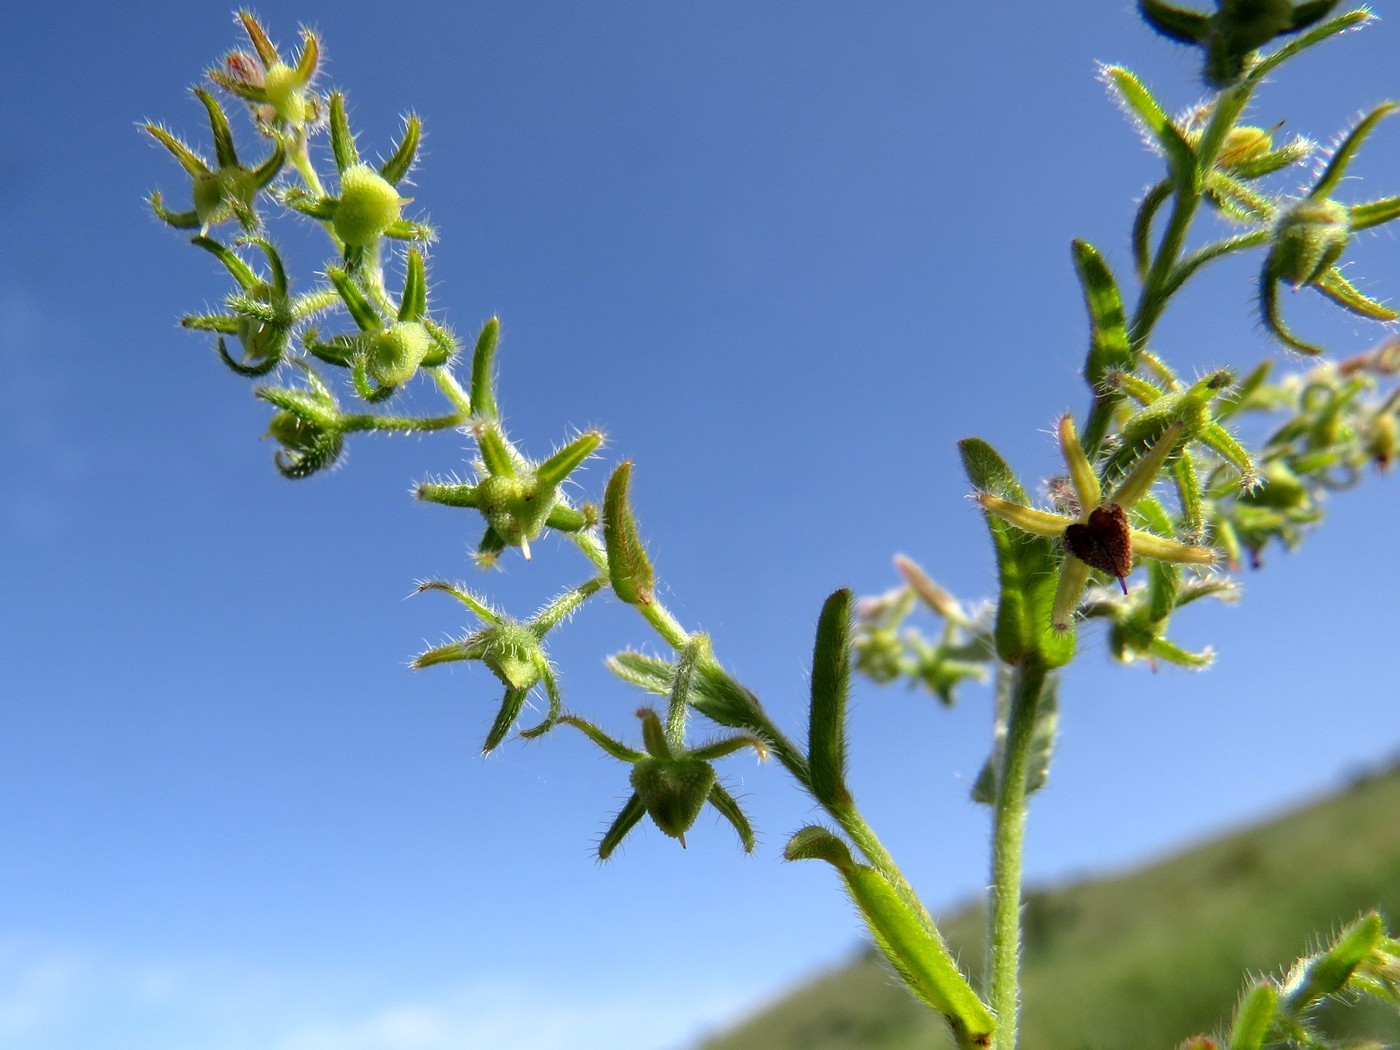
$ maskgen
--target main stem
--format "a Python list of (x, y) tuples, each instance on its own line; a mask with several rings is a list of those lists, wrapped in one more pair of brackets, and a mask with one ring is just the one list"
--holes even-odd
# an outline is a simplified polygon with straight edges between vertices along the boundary
[(1011, 705), (997, 782), (994, 821), (991, 895), (988, 933), (989, 939), (986, 982), (988, 1003), (998, 1017), (992, 1050), (1015, 1050), (1019, 1001), (1020, 938), (1023, 845), (1026, 813), (1026, 790), (1036, 713), (1048, 672), (1035, 657), (1015, 668)]

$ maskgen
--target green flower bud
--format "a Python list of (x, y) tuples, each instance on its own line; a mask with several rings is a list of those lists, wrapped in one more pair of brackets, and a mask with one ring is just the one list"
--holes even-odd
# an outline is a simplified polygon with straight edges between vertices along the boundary
[(1240, 496), (1241, 501), (1254, 506), (1284, 510), (1308, 506), (1309, 496), (1306, 487), (1298, 476), (1284, 463), (1274, 460), (1264, 468), (1260, 486)]
[(708, 762), (695, 758), (662, 758), (650, 756), (636, 762), (630, 776), (631, 784), (658, 828), (684, 845), (684, 835), (693, 825), (716, 783), (716, 774)]
[(346, 245), (363, 246), (372, 244), (392, 225), (400, 219), (403, 200), (394, 186), (369, 165), (357, 164), (348, 168), (341, 176), (341, 194), (331, 223), (336, 233)]
[(308, 105), (306, 97), (307, 80), (304, 74), (282, 62), (276, 61), (266, 70), (262, 78), (262, 89), (267, 99), (267, 103), (279, 118), (293, 126), (303, 124), (308, 119)]
[(408, 321), (394, 323), (386, 329), (368, 336), (366, 367), (368, 374), (382, 386), (397, 386), (412, 378), (427, 355), (433, 347), (431, 338), (425, 327), (419, 322)]
[(1394, 414), (1390, 412), (1381, 412), (1373, 417), (1367, 429), (1366, 438), (1367, 453), (1381, 471), (1386, 471), (1392, 466), (1400, 449), (1400, 427)]
[(1227, 133), (1216, 163), (1222, 170), (1233, 171), (1266, 154), (1273, 148), (1273, 138), (1271, 132), (1262, 128), (1244, 125), (1232, 127)]
[(201, 225), (208, 226), (217, 225), (235, 218), (239, 210), (251, 211), (252, 202), (258, 191), (257, 181), (253, 173), (240, 166), (231, 166), (194, 177), (192, 191), (195, 213)]
[(1277, 280), (1285, 281), (1296, 289), (1315, 281), (1330, 269), (1344, 251), (1350, 236), (1350, 217), (1346, 207), (1335, 201), (1323, 198), (1309, 198), (1301, 201), (1284, 214), (1276, 227), (1274, 243), (1268, 259), (1269, 273)]

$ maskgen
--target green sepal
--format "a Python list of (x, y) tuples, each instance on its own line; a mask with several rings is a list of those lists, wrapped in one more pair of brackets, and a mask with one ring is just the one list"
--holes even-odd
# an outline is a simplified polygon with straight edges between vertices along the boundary
[(602, 731), (590, 722), (577, 716), (565, 714), (560, 716), (557, 720), (559, 724), (571, 725), (582, 732), (609, 756), (630, 763), (634, 763), (644, 758), (645, 754), (628, 747)]
[(833, 593), (825, 602), (818, 621), (812, 664), (808, 756), (812, 794), (817, 801), (827, 807), (846, 807), (852, 800), (845, 781), (846, 761), (846, 715), (851, 669), (851, 615), (853, 596), (851, 590), (843, 589)]
[(1150, 27), (1169, 39), (1182, 44), (1197, 44), (1204, 40), (1210, 29), (1210, 17), (1198, 12), (1180, 8), (1155, 0), (1139, 0), (1139, 12)]
[(339, 294), (344, 305), (359, 329), (363, 332), (376, 332), (382, 327), (383, 319), (356, 282), (345, 269), (333, 267), (328, 270), (326, 275)]
[(329, 115), (330, 139), (337, 172), (343, 173), (361, 162), (354, 138), (349, 126), (346, 113), (343, 92), (331, 92), (329, 100)]
[(484, 325), (478, 337), (473, 353), (470, 384), (470, 401), (474, 415), (485, 420), (495, 420), (499, 416), (494, 394), (494, 361), (499, 339), (500, 327), (498, 318), (492, 317)]
[(481, 754), (486, 755), (492, 752), (504, 739), (519, 718), (528, 693), (528, 689), (507, 689), (496, 717), (481, 748)]
[[(1359, 27), (1376, 16), (1365, 7), (1360, 7), (1339, 16), (1284, 44), (1274, 51), (1260, 58), (1249, 71), (1246, 78), (1247, 83), (1256, 85), (1261, 82), (1278, 66), (1305, 50), (1327, 38)], [(1317, 0), (1311, 3), (1298, 4), (1295, 12), (1306, 8), (1311, 17), (1307, 23), (1295, 24), (1292, 29), (1299, 30), (1323, 17), (1335, 6), (1338, 0)]]
[(427, 286), (424, 263), (421, 252), (416, 248), (412, 248), (407, 252), (405, 279), (397, 319), (401, 322), (421, 322), (427, 311)]
[(853, 862), (844, 843), (824, 828), (809, 825), (793, 836), (784, 852), (787, 860), (820, 859), (830, 862), (840, 875), (850, 896), (880, 950), (916, 996), (941, 1015), (953, 1030), (959, 1047), (990, 1045), (996, 1019), (959, 970), (937, 930), (903, 900), (893, 885), (877, 869)]
[(1349, 210), (1351, 228), (1355, 231), (1367, 229), (1400, 217), (1400, 196), (1397, 196), (1351, 206)]
[(711, 789), (708, 801), (735, 829), (745, 853), (752, 853), (756, 847), (757, 842), (755, 833), (750, 822), (731, 793), (721, 783), (716, 782)]
[(627, 801), (599, 842), (596, 851), (599, 861), (607, 861), (626, 836), (641, 820), (647, 813), (646, 807), (638, 793), (634, 792)]
[(1278, 1004), (1277, 990), (1271, 983), (1261, 982), (1251, 986), (1243, 995), (1236, 1010), (1226, 1050), (1262, 1050), (1266, 1036), (1277, 1012)]
[(1343, 276), (1335, 267), (1331, 267), (1312, 281), (1311, 286), (1331, 301), (1357, 315), (1383, 323), (1400, 319), (1400, 314), (1362, 293)]
[(514, 478), (518, 476), (516, 458), (511, 452), (498, 428), (489, 424), (476, 427), (474, 430), (479, 450), (488, 473), (493, 477), (506, 478)]
[(416, 114), (409, 114), (405, 119), (404, 132), (397, 147), (391, 155), (380, 167), (380, 173), (388, 182), (396, 184), (406, 176), (414, 161), (421, 135), (421, 123)]
[(611, 588), (621, 601), (635, 605), (649, 605), (653, 601), (655, 577), (653, 568), (640, 539), (628, 496), (632, 463), (624, 462), (617, 467), (607, 484), (603, 512), (604, 537)]
[[(1052, 623), (1060, 555), (1052, 541), (1017, 529), (990, 513), (984, 512), (996, 552), (999, 575), (999, 593), (994, 635), (999, 658), (1008, 663), (1018, 663), (1037, 655), (1049, 669), (1063, 665), (1073, 657), (1074, 631), (1055, 632)], [(1013, 473), (993, 448), (981, 439), (964, 439), (959, 445), (965, 470), (974, 487), (1013, 503), (1028, 505), (1030, 501)]]
[[(1037, 702), (1028, 760), (1026, 786), (1027, 797), (1045, 785), (1047, 779), (1058, 727), (1058, 675), (1047, 673)], [(994, 748), (979, 773), (971, 792), (972, 801), (988, 805), (996, 803), (998, 771), (1003, 767), (1003, 753), (1013, 699), (1015, 674), (1005, 667), (998, 669), (995, 694)]]
[[(710, 659), (698, 663), (698, 673), (693, 680), (689, 702), (694, 709), (717, 723), (726, 727), (758, 731), (761, 727), (762, 706), (754, 695), (736, 682)], [(660, 658), (625, 650), (608, 658), (607, 665), (620, 678), (658, 695), (669, 695), (674, 681), (675, 664)], [(800, 767), (805, 765), (799, 758), (795, 764)]]
[(540, 464), (534, 472), (539, 487), (552, 492), (562, 484), (566, 477), (585, 461), (603, 443), (603, 434), (596, 430), (583, 433)]

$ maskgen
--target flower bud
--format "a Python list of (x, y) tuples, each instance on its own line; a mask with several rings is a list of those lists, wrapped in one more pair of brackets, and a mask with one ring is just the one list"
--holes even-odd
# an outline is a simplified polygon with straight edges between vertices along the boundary
[(1266, 154), (1273, 148), (1272, 134), (1268, 130), (1254, 126), (1240, 125), (1231, 128), (1227, 133), (1217, 160), (1218, 167), (1227, 171), (1233, 171)]
[(1316, 281), (1334, 264), (1344, 251), (1350, 236), (1350, 217), (1346, 207), (1335, 201), (1324, 198), (1308, 198), (1299, 202), (1284, 215), (1276, 227), (1274, 241), (1268, 260), (1268, 271), (1274, 279), (1284, 281), (1296, 289)]
[(263, 75), (263, 89), (269, 105), (278, 118), (293, 126), (299, 126), (307, 121), (309, 109), (306, 95), (307, 79), (301, 72), (279, 61), (272, 64)]
[(400, 219), (403, 200), (394, 186), (368, 165), (356, 164), (344, 171), (341, 177), (341, 193), (332, 221), (335, 232), (345, 244), (356, 246), (371, 245), (392, 225)]

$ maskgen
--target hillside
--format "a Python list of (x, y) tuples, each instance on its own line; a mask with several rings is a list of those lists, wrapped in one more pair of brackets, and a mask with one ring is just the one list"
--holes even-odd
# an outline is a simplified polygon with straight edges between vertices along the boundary
[[(1246, 972), (1276, 972), (1324, 935), (1365, 910), (1378, 909), (1400, 927), (1400, 765), (1380, 774), (1357, 779), (1346, 790), (1260, 825), (1205, 843), (1127, 874), (1027, 894), (1023, 1040), (1025, 1050), (1170, 1050), (1191, 1033), (1214, 1030), (1231, 1012)], [(698, 1050), (929, 1050), (949, 1046), (938, 1023), (893, 980), (879, 958), (866, 951), (850, 963), (799, 988), (732, 1031), (705, 1042)], [(1334, 1012), (1338, 1031), (1400, 1045), (1400, 1017), (1353, 1008)], [(958, 957), (975, 969), (980, 959), (981, 915), (968, 909), (941, 922)]]

